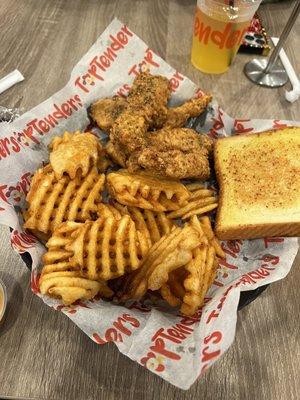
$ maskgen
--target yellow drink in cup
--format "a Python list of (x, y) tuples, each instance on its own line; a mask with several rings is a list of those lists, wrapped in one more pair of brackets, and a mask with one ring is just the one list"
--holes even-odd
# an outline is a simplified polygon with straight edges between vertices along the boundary
[(231, 0), (230, 2), (225, 0), (198, 0), (194, 24), (191, 61), (194, 66), (201, 71), (207, 73), (223, 73), (228, 69), (236, 54), (253, 16), (262, 0)]

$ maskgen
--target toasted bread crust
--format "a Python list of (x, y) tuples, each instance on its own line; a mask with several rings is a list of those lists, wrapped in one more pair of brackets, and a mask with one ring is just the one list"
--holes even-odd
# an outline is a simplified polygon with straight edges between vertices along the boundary
[[(281, 222), (269, 221), (271, 222), (253, 223), (246, 223), (241, 219), (241, 224), (234, 223), (231, 225), (222, 221), (222, 216), (225, 210), (231, 211), (228, 204), (225, 204), (226, 200), (224, 194), (225, 187), (224, 176), (224, 164), (221, 155), (221, 143), (225, 140), (230, 140), (233, 142), (241, 137), (237, 135), (232, 137), (218, 139), (214, 147), (214, 153), (215, 169), (219, 187), (219, 204), (216, 221), (216, 227), (215, 229), (217, 237), (222, 240), (247, 239), (277, 236), (300, 236), (300, 223), (299, 218), (293, 219), (293, 215), (288, 215), (287, 221)], [(250, 133), (242, 136), (258, 136), (272, 134), (275, 132), (279, 132), (279, 130), (271, 130), (252, 134)], [(299, 132), (300, 136), (300, 128), (296, 127), (283, 128), (284, 131), (290, 131), (296, 128)], [(275, 172), (273, 176), (277, 176)], [(299, 197), (300, 195), (300, 187), (299, 189)], [(274, 184), (276, 185), (276, 180)]]

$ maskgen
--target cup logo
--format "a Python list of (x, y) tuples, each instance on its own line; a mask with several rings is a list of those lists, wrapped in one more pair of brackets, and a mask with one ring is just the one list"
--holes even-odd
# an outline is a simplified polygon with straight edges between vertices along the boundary
[(230, 49), (238, 46), (247, 30), (247, 28), (241, 29), (234, 29), (234, 25), (239, 26), (230, 22), (226, 23), (223, 30), (216, 30), (212, 27), (208, 25), (200, 19), (199, 15), (196, 15), (194, 27), (194, 37), (202, 43), (206, 45), (210, 42), (217, 46), (220, 50), (224, 49)]

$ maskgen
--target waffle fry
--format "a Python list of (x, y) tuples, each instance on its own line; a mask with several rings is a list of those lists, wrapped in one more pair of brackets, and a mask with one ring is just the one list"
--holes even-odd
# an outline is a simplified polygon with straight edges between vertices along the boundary
[(117, 172), (111, 173), (107, 176), (108, 189), (111, 195), (114, 198), (121, 204), (126, 205), (133, 206), (158, 212), (177, 210), (184, 205), (185, 205), (190, 196), (190, 192), (179, 182), (164, 179), (160, 179), (143, 173), (137, 174), (132, 174), (125, 170), (121, 170)]
[(185, 226), (184, 228), (174, 227), (170, 233), (164, 236), (157, 242), (153, 245), (138, 271), (134, 275), (130, 276), (125, 284), (122, 300), (130, 299), (139, 299), (145, 294), (148, 289), (155, 290), (159, 289), (168, 281), (170, 272), (186, 264), (192, 259), (192, 250), (198, 246), (200, 241), (198, 232), (190, 226)]
[(181, 305), (182, 301), (181, 299), (174, 294), (174, 292), (170, 286), (171, 285), (167, 283), (161, 286), (160, 293), (162, 297), (170, 306), (175, 307)]
[(216, 245), (213, 239), (215, 238), (208, 217), (203, 217), (204, 222), (199, 221), (198, 216), (193, 216), (189, 223), (194, 229), (197, 229), (201, 237), (202, 242), (200, 246), (193, 251), (193, 259), (184, 267), (187, 272), (187, 275), (183, 282), (186, 292), (182, 299), (181, 312), (186, 315), (193, 315), (199, 307), (203, 305), (205, 295), (215, 279), (218, 264), (216, 256)]
[(110, 217), (117, 219), (121, 219), (122, 215), (120, 211), (114, 206), (110, 204), (106, 204), (102, 203), (98, 205), (98, 215), (105, 218)]
[(183, 302), (181, 306), (181, 310), (182, 314), (191, 316), (196, 312), (199, 307), (203, 305), (205, 295), (209, 287), (210, 277), (211, 277), (214, 264), (215, 249), (211, 246), (203, 244), (202, 248), (199, 248), (194, 252), (192, 261), (185, 267), (189, 273), (188, 277), (184, 282), (184, 286), (186, 290), (186, 294), (183, 298)]
[(98, 139), (92, 134), (88, 132), (82, 133), (78, 131), (74, 133), (65, 132), (62, 137), (54, 137), (49, 147), (51, 151), (50, 154), (50, 163), (53, 169), (56, 179), (61, 179), (64, 173), (67, 173), (71, 179), (75, 178), (77, 171), (81, 170), (81, 174), (83, 177), (87, 175), (91, 167), (96, 165), (102, 151), (101, 145)]
[(213, 241), (214, 236), (212, 231), (207, 237), (207, 221), (205, 216), (205, 229), (197, 216), (193, 216), (188, 224), (197, 230), (201, 240), (201, 244), (192, 251), (192, 258), (188, 263), (170, 274), (168, 282), (161, 287), (160, 292), (162, 297), (172, 306), (181, 306), (180, 310), (182, 314), (190, 316), (194, 314), (198, 308), (203, 305), (205, 296), (209, 288), (215, 279), (218, 266), (215, 247)]
[(226, 258), (226, 256), (221, 246), (219, 241), (214, 234), (209, 217), (205, 216), (204, 216), (200, 218), (200, 220), (201, 226), (208, 240), (215, 249), (216, 255), (221, 258)]
[(142, 258), (148, 252), (148, 243), (142, 232), (137, 231), (135, 224), (130, 217), (127, 215), (118, 220), (110, 217), (106, 218), (100, 218), (94, 222), (90, 221), (85, 222), (81, 228), (72, 235), (72, 242), (67, 244), (64, 248), (68, 251), (72, 251), (73, 255), (70, 259), (72, 265), (80, 267), (82, 276), (96, 280), (100, 279), (107, 280), (121, 276), (128, 272), (136, 270), (140, 266)]
[(43, 257), (43, 262), (46, 266), (55, 264), (63, 262), (68, 262), (71, 256), (73, 256), (73, 251), (66, 251), (66, 245), (72, 242), (72, 234), (78, 231), (83, 224), (69, 221), (62, 224), (55, 230), (50, 238), (46, 243), (47, 251)]
[(35, 230), (45, 233), (53, 232), (55, 228), (65, 221), (83, 221), (97, 217), (98, 205), (102, 199), (101, 193), (104, 187), (105, 175), (99, 175), (96, 168), (92, 168), (86, 177), (77, 176), (72, 181), (68, 176), (64, 176), (58, 181), (49, 163), (47, 166), (38, 170), (35, 174), (32, 181), (30, 190), (27, 196), (27, 200), (29, 207), (25, 215), (26, 220), (24, 226), (26, 229)]
[(161, 237), (169, 233), (174, 225), (172, 221), (166, 217), (166, 214), (162, 212), (160, 213), (156, 213), (151, 210), (142, 209), (135, 207), (125, 206), (118, 203), (114, 201), (114, 208), (118, 210), (122, 215), (129, 214), (135, 223), (138, 230), (144, 233), (144, 235), (148, 238), (150, 246), (160, 240)]
[(217, 199), (214, 194), (214, 190), (206, 189), (204, 187), (200, 187), (199, 184), (191, 184), (186, 186), (192, 191), (190, 192), (190, 196), (186, 205), (182, 207), (177, 210), (173, 211), (168, 214), (168, 218), (174, 219), (177, 218), (187, 219), (192, 217), (194, 215), (199, 215), (204, 214), (214, 209), (218, 206)]
[(185, 294), (185, 289), (183, 285), (183, 281), (186, 276), (186, 271), (184, 267), (175, 270), (170, 273), (169, 277), (168, 282), (161, 287), (160, 292), (163, 299), (167, 301), (169, 305), (175, 307), (181, 305), (183, 298)]
[(69, 305), (80, 299), (84, 299), (89, 300), (93, 298), (99, 293), (102, 297), (112, 297), (113, 293), (111, 289), (107, 286), (105, 282), (89, 280), (89, 279), (82, 278), (79, 271), (73, 271), (69, 263), (65, 262), (64, 266), (60, 265), (60, 270), (57, 269), (52, 272), (48, 266), (47, 270), (43, 272), (39, 282), (40, 290), (42, 294), (46, 294), (51, 297), (60, 298), (65, 305)]
[(72, 241), (72, 234), (78, 231), (83, 224), (69, 221), (61, 225), (54, 233), (48, 241), (46, 245), (48, 250), (43, 257), (44, 266), (42, 270), (41, 276), (39, 281), (41, 293), (49, 295), (50, 297), (61, 298), (63, 303), (67, 305), (71, 304), (77, 300), (81, 299), (85, 299), (89, 300), (99, 293), (101, 297), (110, 297), (114, 294), (104, 281), (96, 281), (87, 279), (81, 276), (80, 269), (78, 266), (72, 266), (69, 260), (74, 253), (65, 249), (66, 245)]
[(191, 192), (193, 192), (200, 189), (204, 189), (205, 188), (204, 184), (203, 184), (199, 182), (192, 182), (194, 183), (190, 183), (185, 185), (187, 189)]

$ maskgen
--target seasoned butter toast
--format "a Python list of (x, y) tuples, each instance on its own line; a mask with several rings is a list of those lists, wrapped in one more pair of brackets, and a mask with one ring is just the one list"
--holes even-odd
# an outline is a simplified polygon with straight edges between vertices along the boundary
[(217, 140), (214, 151), (215, 167), (220, 190), (219, 203), (216, 225), (216, 233), (219, 238), (224, 240), (239, 239), (246, 239), (277, 236), (300, 236), (300, 127), (292, 127), (279, 130), (230, 137)]

